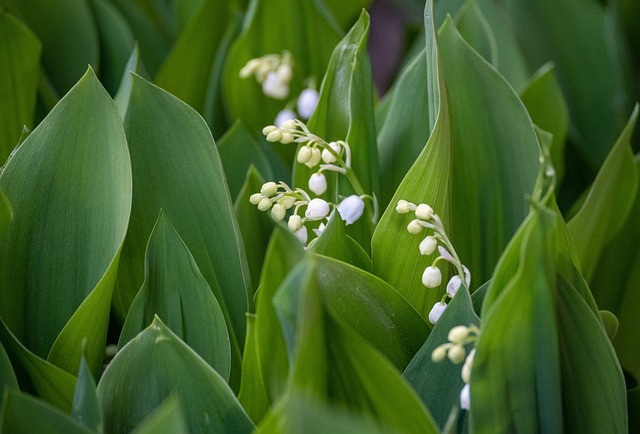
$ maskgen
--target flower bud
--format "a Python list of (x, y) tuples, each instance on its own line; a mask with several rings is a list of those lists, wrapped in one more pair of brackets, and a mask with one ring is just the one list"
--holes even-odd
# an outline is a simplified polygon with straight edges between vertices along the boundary
[(307, 206), (307, 209), (305, 213), (306, 218), (313, 221), (316, 220), (320, 220), (326, 218), (330, 211), (329, 204), (325, 201), (319, 198), (315, 198), (310, 201)]
[(421, 254), (427, 256), (433, 254), (436, 249), (438, 242), (436, 238), (432, 236), (428, 236), (420, 243), (419, 247)]
[(460, 405), (461, 409), (465, 410), (469, 410), (470, 408), (470, 386), (469, 384), (465, 384), (460, 394)]
[(299, 215), (295, 214), (291, 215), (288, 221), (288, 228), (293, 232), (295, 232), (299, 230), (303, 225), (302, 219)]
[(412, 234), (418, 234), (423, 228), (421, 224), (416, 220), (412, 220), (408, 225), (407, 228), (408, 232)]
[(323, 173), (318, 172), (311, 175), (309, 179), (308, 186), (311, 191), (317, 195), (321, 195), (326, 192), (327, 188), (327, 182), (325, 177)]
[(294, 112), (289, 110), (290, 113), (294, 115), (287, 120), (282, 123), (281, 128), (290, 129), (297, 129), (298, 125), (296, 121)]
[[(334, 163), (337, 159), (328, 149), (324, 149), (322, 152), (322, 161), (328, 164)], [(331, 142), (327, 145), (338, 155), (340, 155), (341, 151), (341, 145), (335, 142)]]
[(312, 155), (312, 150), (310, 147), (306, 146), (302, 146), (298, 152), (297, 156), (297, 160), (300, 164), (304, 164), (308, 162), (311, 159)]
[(307, 229), (306, 226), (301, 226), (299, 230), (297, 230), (294, 234), (299, 240), (302, 244), (306, 244), (308, 237)]
[(432, 208), (428, 205), (424, 204), (419, 204), (415, 210), (415, 214), (416, 218), (423, 220), (427, 220), (431, 219), (434, 213)]
[(341, 218), (346, 222), (346, 226), (352, 224), (356, 221), (362, 216), (365, 206), (364, 202), (358, 195), (352, 195), (347, 197), (341, 201), (337, 208)]
[(440, 269), (434, 266), (428, 266), (424, 271), (422, 277), (422, 282), (425, 287), (430, 288), (434, 288), (438, 287), (441, 283), (442, 279), (442, 275)]
[(455, 364), (458, 364), (464, 361), (466, 356), (466, 352), (463, 346), (461, 345), (454, 345), (449, 349), (448, 353), (448, 357), (451, 362)]
[(396, 207), (396, 212), (403, 214), (409, 213), (411, 210), (411, 208), (408, 201), (404, 200), (399, 200)]
[(461, 344), (469, 335), (469, 331), (468, 327), (460, 325), (462, 326), (457, 326), (451, 329), (448, 334), (448, 340), (455, 344)]
[(281, 137), (280, 143), (284, 144), (288, 144), (292, 142), (294, 139), (294, 138), (293, 134), (287, 132), (283, 132), (282, 135), (282, 139)]
[(260, 211), (267, 211), (270, 207), (271, 209), (272, 204), (271, 200), (267, 198), (263, 198), (258, 204), (257, 206)]
[(269, 142), (279, 142), (282, 137), (282, 132), (279, 130), (275, 130), (266, 135), (266, 140)]
[(252, 75), (255, 70), (260, 66), (261, 62), (261, 60), (256, 58), (257, 59), (252, 59), (248, 61), (246, 65), (240, 70), (239, 75), (242, 78), (247, 78)]
[(279, 204), (275, 204), (271, 209), (271, 213), (273, 218), (278, 221), (282, 220), (285, 217), (286, 213), (286, 209), (283, 205)]
[(441, 302), (437, 302), (433, 307), (430, 312), (428, 317), (429, 321), (433, 324), (436, 324), (442, 314), (446, 308), (448, 304)]
[(291, 196), (286, 196), (282, 198), (281, 198), (279, 202), (280, 203), (287, 209), (291, 208), (295, 203), (296, 202), (296, 198)]
[(268, 182), (262, 185), (260, 193), (261, 193), (266, 196), (269, 196), (277, 192), (278, 187), (276, 183), (274, 182)]
[(470, 351), (470, 352), (466, 359), (462, 369), (461, 372), (461, 376), (463, 380), (466, 384), (470, 382), (470, 378), (473, 361), (475, 354), (476, 349), (475, 348)]
[[(262, 134), (266, 136), (267, 135), (272, 132), (278, 129), (279, 128), (275, 125), (267, 125), (269, 126), (265, 126), (262, 130)], [(277, 119), (276, 120), (277, 122)]]
[(256, 205), (264, 198), (264, 195), (260, 193), (255, 193), (250, 196), (249, 200), (251, 204)]
[(432, 361), (436, 363), (443, 361), (447, 354), (447, 347), (442, 345), (439, 345), (432, 353)]
[(321, 152), (320, 150), (316, 148), (312, 148), (311, 151), (312, 151), (310, 159), (304, 164), (307, 166), (311, 168), (315, 167), (316, 166), (320, 163), (321, 159)]
[(319, 95), (317, 91), (313, 89), (304, 89), (300, 94), (297, 100), (297, 106), (298, 112), (303, 119), (309, 119), (312, 115), (318, 103)]
[(288, 64), (281, 64), (277, 69), (276, 73), (281, 83), (288, 83), (291, 81), (292, 77), (292, 69), (290, 65)]
[[(275, 126), (279, 128), (287, 128), (285, 125), (290, 121), (296, 118), (296, 114), (291, 110), (286, 109), (282, 110), (278, 113), (274, 122)], [(263, 129), (263, 134), (265, 134), (264, 131)]]
[(453, 298), (456, 294), (460, 287), (462, 282), (459, 276), (458, 275), (454, 275), (449, 281), (447, 284), (446, 290), (447, 294), (450, 298)]

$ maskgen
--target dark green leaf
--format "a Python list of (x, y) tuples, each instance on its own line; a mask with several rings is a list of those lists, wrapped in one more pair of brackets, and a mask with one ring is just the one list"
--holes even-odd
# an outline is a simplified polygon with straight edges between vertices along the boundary
[(180, 400), (175, 396), (170, 396), (144, 420), (140, 424), (131, 434), (187, 434), (188, 432), (186, 424), (180, 404)]
[(83, 355), (81, 361), (72, 404), (72, 418), (93, 432), (102, 432), (103, 428), (103, 419), (101, 410), (96, 393), (96, 383)]
[(0, 191), (0, 234), (2, 234), (8, 227), (10, 223), (13, 218), (13, 212), (11, 206), (8, 201), (1, 189)]
[[(18, 388), (18, 382), (9, 357), (2, 344), (0, 341), (0, 392), (4, 393), (5, 388)], [(0, 413), (2, 406), (0, 403)]]

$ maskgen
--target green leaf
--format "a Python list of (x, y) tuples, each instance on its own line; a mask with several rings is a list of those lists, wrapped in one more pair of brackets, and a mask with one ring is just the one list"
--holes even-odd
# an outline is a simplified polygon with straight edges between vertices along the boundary
[(455, 18), (455, 23), (456, 27), (465, 41), (476, 50), (477, 53), (481, 56), (495, 68), (497, 69), (497, 65), (499, 56), (497, 43), (491, 27), (476, 0), (467, 0), (458, 11)]
[(345, 2), (340, 0), (324, 0), (325, 5), (331, 12), (335, 19), (342, 28), (349, 27), (357, 20), (358, 16), (364, 8), (367, 8), (372, 2), (372, 0), (358, 0)]
[(200, 272), (193, 257), (163, 211), (161, 211), (148, 242), (145, 257), (145, 279), (130, 308), (120, 336), (118, 345), (120, 349), (149, 325), (153, 321), (155, 314), (165, 319), (166, 325), (224, 378), (228, 381), (230, 372), (231, 356), (230, 343), (223, 313), (207, 282)]
[[(260, 420), (268, 409), (284, 392), (289, 371), (289, 359), (285, 340), (273, 302), (276, 292), (289, 273), (304, 256), (304, 250), (298, 239), (287, 228), (277, 225), (269, 242), (265, 258), (259, 289), (256, 294), (256, 313), (254, 321), (253, 342), (246, 343), (253, 347), (245, 356), (239, 400), (251, 414), (253, 420)], [(265, 397), (252, 395), (253, 390), (264, 388)]]
[(565, 169), (564, 156), (565, 144), (568, 131), (569, 115), (567, 105), (555, 72), (554, 64), (548, 63), (540, 68), (530, 79), (521, 94), (521, 98), (535, 125), (552, 134), (552, 140), (549, 150), (559, 184), (563, 178)]
[[(303, 88), (305, 80), (312, 78), (316, 80), (323, 76), (333, 49), (340, 39), (340, 32), (322, 3), (316, 0), (310, 1), (278, 0), (253, 0), (246, 14), (242, 32), (230, 48), (222, 83), (223, 99), (229, 119), (243, 119), (250, 131), (259, 131), (266, 125), (272, 124), (278, 112), (284, 108), (288, 101), (275, 100), (264, 95), (260, 84), (252, 77), (245, 79), (239, 78), (239, 71), (249, 60), (269, 54), (281, 54), (283, 50), (288, 50), (293, 56), (293, 76), (289, 98), (295, 100)], [(291, 156), (291, 152), (282, 154)]]
[(1, 189), (0, 192), (0, 234), (2, 234), (9, 226), (13, 217), (13, 211), (10, 204)]
[(421, 273), (435, 258), (419, 255), (418, 246), (420, 239), (408, 233), (406, 228), (414, 214), (399, 215), (394, 209), (398, 200), (429, 204), (441, 218), (461, 260), (472, 272), (472, 290), (488, 280), (503, 249), (526, 215), (528, 206), (525, 196), (532, 193), (536, 177), (540, 149), (532, 123), (522, 104), (510, 85), (463, 40), (449, 19), (443, 25), (438, 43), (428, 1), (426, 8), (427, 49), (426, 53), (430, 124), (434, 126), (426, 146), (403, 180), (377, 226), (372, 242), (374, 272), (400, 291), (425, 319), (434, 304), (440, 300), (445, 290), (427, 292), (421, 283)]
[(0, 176), (0, 187), (5, 193), (14, 210), (14, 218), (8, 230), (0, 236), (0, 314), (9, 329), (30, 351), (74, 374), (78, 371), (83, 339), (87, 338), (87, 360), (93, 372), (97, 373), (102, 361), (110, 312), (111, 296), (119, 254), (129, 219), (131, 204), (131, 171), (125, 136), (116, 106), (90, 69), (20, 146)]
[[(459, 407), (460, 393), (465, 384), (461, 377), (462, 364), (455, 365), (447, 359), (437, 363), (432, 361), (432, 353), (440, 345), (448, 342), (447, 336), (452, 327), (461, 326), (480, 325), (480, 321), (474, 311), (471, 298), (467, 290), (462, 286), (447, 307), (424, 344), (404, 371), (403, 375), (418, 394), (432, 415), (437, 424), (444, 429), (453, 409)], [(462, 419), (456, 418), (459, 424), (466, 429), (466, 413), (462, 413)], [(467, 352), (471, 349), (471, 345), (466, 345)]]
[(37, 38), (22, 22), (3, 10), (0, 10), (0, 62), (0, 111), (2, 115), (0, 119), (0, 163), (5, 161), (18, 142), (24, 125), (32, 127), (35, 110), (36, 96), (38, 85), (41, 44)]
[(232, 348), (231, 383), (234, 388), (239, 385), (241, 351), (245, 334), (245, 314), (247, 310), (247, 292), (251, 286), (245, 254), (219, 157), (209, 130), (201, 117), (191, 108), (176, 98), (138, 76), (134, 75), (129, 105), (124, 123), (130, 151), (133, 176), (136, 185), (129, 228), (124, 246), (114, 298), (116, 314), (123, 319), (143, 281), (144, 250), (160, 210), (163, 209), (193, 256), (199, 269), (219, 302), (226, 319)]
[(95, 22), (100, 44), (100, 62), (101, 68), (100, 75), (101, 81), (107, 90), (113, 95), (116, 91), (120, 82), (123, 70), (135, 45), (135, 39), (128, 24), (116, 7), (106, 0), (90, 0), (90, 5), (95, 18)]
[[(292, 338), (296, 326), (297, 304), (301, 293), (309, 282), (313, 282), (320, 292), (327, 311), (335, 321), (353, 330), (369, 344), (390, 360), (399, 369), (404, 369), (424, 342), (428, 334), (428, 327), (421, 318), (400, 294), (385, 282), (371, 274), (347, 264), (328, 257), (313, 255), (297, 266), (280, 288), (274, 301), (286, 336)], [(291, 340), (288, 339), (289, 350), (292, 349)]]
[(263, 377), (262, 368), (259, 357), (260, 351), (256, 337), (257, 336), (255, 324), (257, 316), (254, 314), (247, 314), (247, 337), (246, 337), (242, 363), (242, 374), (241, 383), (238, 395), (238, 399), (241, 404), (253, 422), (257, 424), (269, 410), (270, 405), (270, 401), (266, 387), (267, 383)]
[(96, 393), (96, 383), (83, 355), (81, 361), (72, 404), (72, 418), (94, 432), (102, 432), (103, 424), (103, 419), (101, 410)]
[(205, 100), (213, 63), (231, 15), (230, 5), (226, 2), (221, 2), (217, 0), (201, 0), (197, 8), (191, 16), (188, 23), (178, 38), (162, 64), (156, 76), (156, 84), (182, 100), (201, 113), (204, 113)]
[(140, 59), (139, 50), (137, 43), (133, 49), (124, 68), (119, 87), (114, 99), (121, 117), (123, 119), (125, 118), (131, 93), (132, 80), (133, 80), (131, 72), (134, 72), (139, 75), (144, 76), (144, 67)]
[[(5, 388), (7, 389), (11, 388), (18, 389), (18, 384), (17, 379), (10, 360), (9, 357), (2, 344), (0, 341), (0, 392), (4, 393)], [(1, 403), (0, 405), (0, 413), (1, 411)]]
[(223, 378), (156, 317), (153, 323), (121, 349), (107, 367), (98, 385), (98, 396), (101, 402), (105, 418), (105, 432), (129, 432), (138, 425), (169, 396), (173, 394), (179, 398), (189, 432), (248, 433), (252, 431), (253, 425)]
[[(272, 171), (264, 151), (258, 142), (249, 132), (241, 120), (237, 120), (234, 124), (217, 142), (218, 151), (223, 165), (231, 197), (235, 199), (243, 186), (249, 169), (251, 165), (266, 179), (273, 179)], [(259, 189), (252, 192), (252, 193), (259, 192)]]
[[(434, 433), (438, 431), (425, 407), (391, 362), (368, 341), (371, 335), (363, 336), (352, 329), (353, 324), (346, 324), (338, 318), (329, 304), (333, 295), (323, 294), (324, 290), (317, 285), (324, 280), (313, 275), (324, 267), (322, 262), (331, 260), (318, 257), (307, 263), (309, 272), (304, 280), (295, 308), (298, 312), (296, 330), (294, 365), (288, 398), (292, 397), (291, 391), (300, 390), (311, 399), (338, 404), (342, 407), (374, 419), (379, 424), (396, 432), (415, 432)], [(365, 318), (361, 312), (354, 312), (354, 318)], [(280, 300), (275, 302), (280, 305)]]
[(372, 272), (372, 267), (371, 260), (361, 246), (352, 238), (346, 234), (346, 227), (345, 223), (338, 212), (333, 212), (326, 227), (323, 232), (321, 237), (317, 238), (315, 242), (309, 246), (309, 250), (315, 253), (333, 258), (349, 264), (368, 272)]
[(7, 389), (5, 394), (4, 403), (0, 417), (0, 432), (16, 434), (48, 433), (55, 434), (75, 434), (92, 433), (94, 432), (70, 418), (68, 415), (36, 398), (21, 394), (17, 391)]
[(146, 418), (145, 418), (131, 434), (187, 434), (188, 432), (186, 424), (180, 404), (180, 400), (175, 396), (170, 396)]
[(605, 245), (614, 238), (623, 226), (631, 210), (638, 191), (639, 175), (634, 161), (630, 142), (640, 110), (640, 106), (636, 106), (631, 118), (603, 164), (593, 184), (583, 205), (567, 226), (573, 240), (576, 252), (580, 260), (581, 269), (586, 279), (590, 281), (597, 268)]
[(98, 36), (94, 19), (87, 0), (61, 0), (54, 3), (47, 0), (6, 0), (4, 2), (10, 11), (14, 11), (28, 26), (35, 34), (42, 43), (42, 62), (48, 78), (59, 96), (67, 93), (70, 89), (82, 76), (89, 64), (97, 71), (99, 66), (99, 49)]

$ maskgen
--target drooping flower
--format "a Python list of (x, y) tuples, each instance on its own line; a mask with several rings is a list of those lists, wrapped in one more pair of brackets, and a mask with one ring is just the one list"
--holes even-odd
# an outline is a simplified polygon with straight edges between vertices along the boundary
[(432, 236), (428, 236), (420, 243), (419, 247), (421, 254), (427, 256), (433, 254), (437, 247), (438, 243), (437, 239)]
[(308, 237), (307, 228), (303, 224), (298, 230), (294, 232), (294, 234), (302, 244), (306, 244)]
[(470, 408), (470, 386), (467, 382), (463, 388), (460, 394), (460, 405), (461, 409), (465, 410), (469, 410)]
[(307, 88), (302, 91), (299, 96), (297, 100), (297, 106), (298, 112), (303, 119), (309, 119), (313, 113), (318, 103), (319, 97), (318, 92), (314, 89)]
[(278, 221), (283, 220), (286, 214), (286, 209), (282, 204), (276, 203), (271, 209), (271, 213), (273, 218)]
[(423, 220), (430, 220), (434, 213), (433, 209), (430, 206), (426, 204), (419, 204), (416, 209), (415, 212), (416, 218)]
[(337, 208), (341, 218), (346, 222), (346, 226), (352, 224), (359, 219), (362, 215), (365, 207), (365, 203), (358, 195), (352, 195), (347, 197), (341, 201)]
[(422, 282), (425, 287), (430, 288), (436, 288), (441, 284), (442, 280), (442, 276), (441, 272), (439, 268), (435, 266), (428, 266), (424, 271), (422, 277)]
[(289, 94), (289, 83), (282, 80), (281, 79), (277, 72), (272, 71), (268, 73), (265, 79), (262, 84), (263, 93), (268, 96), (277, 99), (281, 100), (286, 98)]
[(449, 281), (447, 284), (446, 290), (447, 294), (450, 298), (453, 298), (456, 294), (460, 287), (462, 283), (461, 279), (458, 275), (454, 275)]
[(433, 307), (430, 312), (428, 317), (429, 321), (433, 324), (436, 324), (442, 314), (445, 310), (447, 306), (447, 303), (441, 302), (437, 302)]
[(330, 211), (329, 204), (325, 201), (318, 198), (314, 198), (308, 203), (305, 215), (307, 219), (312, 221), (319, 220), (326, 218)]
[(281, 128), (286, 121), (291, 120), (296, 118), (296, 114), (292, 110), (286, 109), (282, 109), (278, 114), (273, 124), (279, 128)]
[(327, 188), (327, 180), (323, 173), (318, 172), (311, 175), (309, 179), (308, 186), (311, 191), (317, 195), (321, 195), (326, 192)]
[(295, 214), (290, 216), (288, 222), (288, 229), (295, 233), (297, 231), (303, 226), (303, 222), (301, 217), (299, 215)]

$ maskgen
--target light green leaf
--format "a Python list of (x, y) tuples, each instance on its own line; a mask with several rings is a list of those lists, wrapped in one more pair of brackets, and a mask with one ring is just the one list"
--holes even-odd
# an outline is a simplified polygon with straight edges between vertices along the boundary
[(72, 418), (93, 432), (102, 432), (103, 426), (103, 419), (101, 410), (96, 393), (96, 383), (83, 355), (81, 361), (72, 404)]
[[(459, 407), (460, 393), (465, 383), (461, 377), (462, 364), (455, 365), (447, 359), (437, 363), (432, 361), (432, 353), (439, 346), (448, 342), (447, 335), (452, 328), (458, 326), (480, 326), (480, 321), (475, 313), (470, 295), (463, 285), (451, 301), (438, 321), (425, 343), (412, 360), (404, 371), (403, 375), (416, 391), (428, 409), (439, 426), (444, 429), (453, 409)], [(456, 419), (464, 432), (467, 428), (466, 413), (462, 413), (461, 417)], [(472, 346), (467, 344), (466, 348), (467, 352), (471, 350)]]
[(0, 10), (0, 62), (0, 113), (0, 164), (5, 161), (18, 142), (24, 125), (32, 126), (33, 122), (38, 84), (41, 47), (40, 40), (19, 20), (5, 11)]
[(120, 336), (118, 345), (120, 349), (149, 325), (156, 315), (163, 317), (167, 326), (223, 377), (228, 382), (231, 362), (231, 351), (228, 333), (223, 313), (207, 282), (200, 272), (193, 257), (163, 211), (161, 211), (149, 239), (145, 256), (145, 279), (130, 308)]
[(55, 434), (73, 434), (94, 433), (94, 432), (70, 418), (70, 417), (57, 409), (36, 398), (21, 394), (16, 390), (7, 390), (5, 394), (4, 403), (0, 417), (0, 432), (16, 434), (48, 433)]
[(180, 404), (180, 400), (175, 396), (170, 396), (144, 420), (140, 424), (131, 434), (187, 434), (188, 432), (186, 424)]
[[(269, 54), (281, 54), (283, 50), (288, 50), (292, 55), (294, 63), (289, 97), (293, 103), (304, 86), (305, 79), (315, 78), (316, 82), (323, 76), (333, 49), (340, 39), (340, 31), (323, 4), (316, 0), (309, 1), (287, 0), (256, 0), (251, 2), (246, 14), (242, 32), (230, 48), (223, 78), (223, 99), (229, 119), (242, 119), (250, 131), (259, 131), (266, 125), (272, 124), (278, 112), (283, 109), (289, 100), (275, 100), (264, 95), (260, 84), (252, 77), (245, 79), (239, 78), (239, 71), (249, 60)], [(292, 151), (281, 154), (291, 157)]]
[(97, 389), (105, 417), (105, 432), (129, 432), (138, 425), (169, 396), (173, 394), (179, 398), (189, 432), (232, 433), (251, 433), (253, 425), (223, 378), (156, 317), (152, 324), (122, 348), (108, 366), (99, 383)]
[(552, 140), (549, 150), (558, 182), (562, 181), (565, 169), (564, 156), (565, 144), (568, 131), (569, 115), (567, 105), (558, 82), (553, 64), (547, 63), (540, 68), (530, 79), (521, 94), (521, 98), (535, 125), (552, 134)]
[(498, 58), (499, 54), (496, 40), (491, 27), (481, 8), (476, 0), (467, 0), (458, 11), (455, 18), (456, 27), (465, 41), (476, 50), (477, 53), (481, 56), (495, 68), (497, 69)]
[[(614, 238), (623, 226), (631, 210), (638, 191), (639, 178), (630, 143), (640, 109), (637, 105), (627, 125), (611, 150), (592, 186), (584, 203), (578, 212), (569, 222), (567, 226), (573, 240), (576, 252), (579, 258), (582, 272), (586, 279), (590, 281), (597, 268), (605, 245)], [(612, 290), (608, 287), (607, 292)]]
[(430, 15), (431, 2), (427, 2), (426, 10), (427, 48), (426, 53), (430, 124), (435, 125), (426, 146), (403, 180), (380, 221), (372, 241), (372, 255), (374, 272), (400, 291), (424, 318), (444, 293), (444, 287), (439, 291), (426, 291), (421, 282), (421, 273), (435, 258), (418, 255), (419, 238), (408, 233), (406, 228), (414, 214), (400, 215), (394, 210), (398, 199), (429, 204), (441, 218), (463, 263), (471, 270), (473, 290), (488, 279), (503, 249), (526, 215), (528, 206), (525, 196), (532, 193), (537, 173), (539, 145), (531, 120), (511, 86), (462, 39), (449, 19), (440, 30), (440, 41), (436, 41), (435, 28)]
[(7, 229), (10, 224), (13, 217), (13, 211), (4, 193), (0, 189), (0, 235)]
[(243, 355), (242, 366), (242, 377), (238, 397), (239, 401), (253, 422), (257, 424), (269, 410), (270, 405), (270, 401), (266, 387), (267, 383), (264, 379), (259, 358), (260, 350), (256, 336), (257, 336), (255, 324), (257, 316), (254, 314), (247, 314), (247, 333)]
[(122, 124), (114, 104), (90, 68), (85, 75), (20, 146), (0, 176), (0, 187), (5, 193), (14, 210), (14, 218), (8, 230), (0, 236), (0, 314), (9, 329), (32, 352), (74, 374), (78, 372), (83, 338), (87, 338), (87, 360), (92, 370), (97, 374), (102, 362), (110, 311), (111, 296), (119, 252), (128, 223), (131, 206), (131, 168)]
[(131, 92), (132, 78), (131, 72), (134, 72), (139, 75), (144, 76), (144, 67), (140, 59), (139, 50), (137, 43), (134, 47), (124, 68), (119, 87), (114, 99), (121, 117), (123, 119), (125, 118), (129, 102)]
[(193, 256), (200, 271), (207, 281), (223, 310), (229, 331), (232, 351), (231, 380), (232, 388), (239, 385), (241, 351), (245, 334), (245, 314), (247, 310), (247, 292), (251, 286), (245, 254), (219, 157), (209, 130), (201, 117), (191, 108), (176, 98), (138, 76), (134, 75), (129, 105), (124, 123), (130, 151), (133, 175), (136, 185), (129, 228), (124, 246), (114, 298), (115, 312), (120, 318), (124, 317), (143, 280), (144, 250), (159, 212), (162, 208)]

